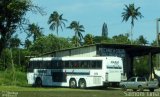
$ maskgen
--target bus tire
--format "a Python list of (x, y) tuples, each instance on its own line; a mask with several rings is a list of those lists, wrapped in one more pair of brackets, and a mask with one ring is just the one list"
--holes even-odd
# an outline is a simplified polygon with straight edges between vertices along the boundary
[(76, 88), (77, 86), (76, 80), (73, 78), (71, 79), (70, 79), (69, 83), (69, 87), (72, 88)]
[(84, 89), (86, 88), (86, 83), (85, 79), (80, 79), (79, 82), (79, 88)]
[(42, 81), (40, 77), (37, 77), (35, 83), (36, 88), (37, 87), (41, 87), (42, 85)]

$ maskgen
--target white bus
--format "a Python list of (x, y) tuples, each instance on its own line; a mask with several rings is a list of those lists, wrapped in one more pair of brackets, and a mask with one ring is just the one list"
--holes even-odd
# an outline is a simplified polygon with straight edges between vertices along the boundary
[(122, 80), (123, 72), (123, 63), (121, 58), (117, 57), (113, 57), (107, 56), (109, 57), (47, 57), (35, 58), (31, 58), (29, 63), (27, 75), (28, 84), (39, 86), (61, 86), (75, 88), (77, 87), (82, 88), (90, 87), (101, 86), (111, 83), (118, 83)]

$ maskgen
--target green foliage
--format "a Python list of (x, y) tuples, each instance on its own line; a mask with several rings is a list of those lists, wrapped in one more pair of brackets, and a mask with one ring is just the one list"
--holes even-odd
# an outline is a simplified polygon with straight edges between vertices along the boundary
[(8, 49), (4, 49), (2, 52), (2, 53), (0, 57), (0, 70), (5, 70), (7, 68), (11, 68), (11, 61), (10, 50)]
[[(15, 65), (16, 69), (17, 69), (21, 71), (26, 71), (26, 67), (28, 63), (29, 59), (28, 61), (28, 57), (27, 59), (26, 56), (30, 56), (30, 52), (28, 50), (16, 48), (13, 48), (12, 50), (13, 60), (14, 64), (17, 64)], [(4, 49), (0, 57), (0, 70), (2, 70), (11, 69), (12, 65), (11, 67), (11, 50), (9, 49)]]
[(142, 56), (144, 57), (136, 57), (134, 61), (134, 67), (135, 65), (134, 70), (136, 71), (134, 71), (136, 76), (148, 76), (149, 74), (149, 65), (147, 59), (148, 61), (148, 57), (146, 56)]
[(122, 35), (124, 34), (119, 34), (121, 35), (116, 35), (112, 37), (112, 43), (121, 44), (130, 44), (130, 41), (128, 37), (128, 34)]
[[(0, 71), (0, 86), (3, 85), (8, 86), (12, 85), (23, 86), (27, 86), (27, 80), (26, 73), (24, 72), (16, 71), (14, 74), (11, 70), (8, 70), (4, 71)], [(13, 80), (13, 73), (15, 77), (14, 78)]]
[(94, 44), (94, 36), (91, 34), (87, 34), (84, 38), (84, 45), (87, 45)]
[(155, 39), (151, 44), (151, 46), (157, 46), (157, 41)]
[(14, 36), (14, 37), (10, 39), (10, 47), (14, 48), (18, 48), (20, 46), (21, 42), (21, 41), (18, 37), (18, 35)]
[(1, 27), (0, 34), (1, 35), (0, 42), (1, 46), (0, 47), (0, 54), (2, 51), (6, 46), (7, 42), (15, 32), (18, 26), (20, 27), (24, 23), (25, 19), (24, 17), (26, 12), (32, 9), (33, 6), (30, 0), (1, 0), (0, 3), (0, 29)]
[(81, 45), (81, 41), (77, 38), (79, 37), (73, 36), (71, 39), (71, 43), (75, 46), (73, 47), (77, 47)]
[(108, 37), (99, 36), (95, 36), (93, 40), (94, 40), (95, 43), (112, 43), (112, 39)]
[(30, 50), (32, 53), (33, 54), (37, 54), (38, 55), (43, 53), (50, 52), (57, 50), (59, 50), (59, 45), (60, 47), (60, 49), (68, 48), (72, 47), (72, 44), (68, 42), (69, 41), (65, 38), (57, 37), (52, 34), (47, 35), (49, 36), (45, 36), (38, 38), (30, 48)]
[(35, 24), (33, 23), (28, 25), (28, 30), (27, 28), (28, 32), (27, 35), (28, 33), (28, 37), (34, 36), (33, 37), (33, 41), (34, 41), (38, 38), (43, 36), (42, 29), (42, 28), (37, 25), (39, 24)]
[(73, 37), (73, 38), (75, 42), (73, 42), (77, 44), (74, 44), (76, 47), (81, 46), (81, 41), (82, 43), (83, 36), (82, 32), (85, 32), (84, 27), (83, 25), (80, 25), (78, 21), (72, 21), (68, 27), (66, 28), (73, 29), (75, 33), (75, 37)]
[(125, 34), (119, 34), (121, 35), (116, 35), (111, 38), (107, 37), (97, 36), (94, 37), (94, 42), (97, 43), (103, 43), (116, 44), (130, 44), (130, 41), (128, 37), (128, 34), (123, 35)]
[(29, 58), (25, 57), (28, 56), (32, 55), (31, 54), (28, 50), (24, 49), (12, 49), (13, 53), (13, 63), (15, 64), (15, 68), (20, 71), (26, 71), (26, 68), (28, 64)]
[(134, 42), (139, 45), (144, 45), (148, 44), (148, 41), (142, 36), (144, 35), (140, 35), (139, 38)]
[(104, 23), (102, 27), (102, 36), (104, 37), (108, 37), (108, 28), (106, 23)]
[(26, 49), (30, 49), (29, 48), (32, 44), (32, 42), (28, 39), (26, 39), (25, 42), (24, 46)]

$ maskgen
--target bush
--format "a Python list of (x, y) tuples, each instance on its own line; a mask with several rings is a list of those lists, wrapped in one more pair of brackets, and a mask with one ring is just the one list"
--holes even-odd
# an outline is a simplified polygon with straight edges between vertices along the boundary
[(23, 86), (27, 86), (27, 80), (26, 73), (25, 72), (17, 71), (13, 72), (12, 70), (8, 70), (4, 71), (0, 71), (0, 85), (6, 85), (6, 86), (10, 85)]
[(135, 75), (138, 76), (143, 76), (148, 77), (149, 73), (149, 68), (147, 60), (149, 58), (146, 56), (142, 57), (138, 57), (134, 63), (135, 65)]

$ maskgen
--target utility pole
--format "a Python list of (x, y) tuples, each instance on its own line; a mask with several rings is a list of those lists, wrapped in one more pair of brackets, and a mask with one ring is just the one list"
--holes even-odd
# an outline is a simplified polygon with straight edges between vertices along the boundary
[[(159, 24), (160, 18), (157, 18), (156, 20), (156, 24), (157, 36), (157, 47), (159, 47), (160, 34), (159, 31)], [(160, 57), (158, 53), (157, 56), (157, 66), (159, 69), (160, 66), (159, 59)]]

